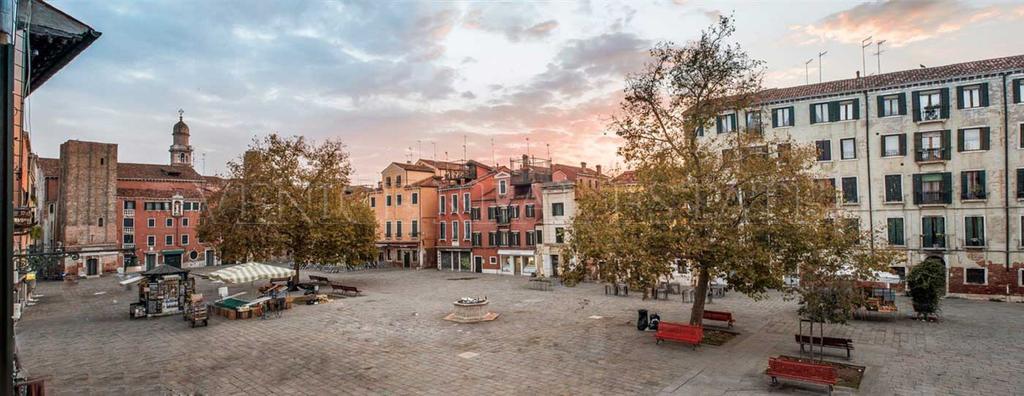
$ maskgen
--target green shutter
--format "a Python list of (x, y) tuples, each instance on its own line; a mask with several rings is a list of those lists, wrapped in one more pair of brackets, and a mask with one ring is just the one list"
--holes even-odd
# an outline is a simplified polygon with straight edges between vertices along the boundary
[(935, 219), (932, 217), (922, 217), (922, 245), (925, 247), (929, 247), (933, 246), (933, 237), (935, 233), (933, 221)]
[(952, 201), (952, 181), (950, 172), (942, 173), (943, 202), (949, 205)]
[(815, 104), (810, 104), (809, 107), (810, 120), (810, 124), (816, 124), (818, 121), (816, 117), (815, 106)]
[(957, 151), (960, 152), (964, 151), (964, 130), (962, 129), (958, 129), (957, 132)]
[(968, 186), (968, 172), (961, 172), (961, 199), (963, 200), (968, 199), (969, 195)]
[(790, 106), (789, 108), (788, 106), (790, 122), (789, 126), (795, 126), (796, 121), (795, 118), (795, 108), (794, 106)]
[(906, 105), (906, 97), (905, 93), (900, 93), (898, 97), (899, 114), (901, 115), (905, 115), (907, 114)]
[(920, 173), (912, 175), (913, 193), (913, 203), (918, 206), (922, 200), (922, 182)]
[(917, 131), (914, 135), (915, 161), (921, 161), (923, 160), (921, 143), (922, 133)]
[(951, 130), (943, 130), (941, 134), (942, 154), (942, 160), (949, 160), (951, 157), (950, 142), (950, 138)]
[(979, 198), (983, 199), (987, 197), (986, 171), (985, 170), (981, 170), (979, 174), (979, 183), (981, 187), (981, 191), (979, 197)]
[(898, 138), (899, 142), (899, 154), (904, 157), (907, 153), (907, 149), (906, 134), (900, 134)]
[(956, 89), (957, 109), (963, 109), (964, 107), (964, 87), (959, 85)]
[(920, 92), (912, 92), (912, 104), (913, 120), (916, 122), (921, 121), (922, 116), (920, 110)]
[(881, 119), (884, 115), (884, 96), (880, 95), (876, 97), (877, 105), (877, 117)]
[(1016, 169), (1017, 177), (1017, 198), (1024, 198), (1024, 168)]
[(723, 127), (722, 120), (721, 116), (716, 116), (716, 132), (719, 134), (723, 133)]
[(1024, 79), (1016, 79), (1012, 81), (1013, 101), (1015, 103), (1022, 103), (1021, 92), (1022, 83), (1024, 83)]
[(860, 114), (859, 99), (854, 99), (853, 102), (853, 119), (858, 120), (859, 120), (860, 116)]
[(828, 103), (829, 122), (834, 122), (838, 120), (839, 116), (839, 101), (834, 101)]
[(980, 135), (981, 143), (981, 150), (990, 150), (990, 127), (985, 127), (981, 129)]
[(980, 105), (983, 107), (989, 107), (989, 87), (988, 83), (982, 83), (980, 86)]
[(945, 119), (949, 119), (950, 107), (950, 95), (949, 88), (942, 88), (940, 91), (940, 98), (941, 102), (940, 111), (940, 118)]

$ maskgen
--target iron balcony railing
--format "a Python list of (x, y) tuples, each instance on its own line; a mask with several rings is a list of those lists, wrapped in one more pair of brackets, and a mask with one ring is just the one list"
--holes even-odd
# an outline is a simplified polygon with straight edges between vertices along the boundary
[(947, 242), (947, 236), (940, 234), (933, 235), (921, 235), (921, 245), (922, 249), (929, 250), (946, 250), (948, 245)]
[(939, 120), (941, 117), (941, 113), (940, 106), (929, 106), (924, 108), (921, 114), (921, 119), (926, 121)]
[(941, 147), (939, 148), (923, 148), (919, 150), (919, 161), (939, 161), (944, 159), (944, 153), (946, 149)]
[(945, 200), (946, 193), (942, 191), (925, 191), (920, 193), (920, 200), (921, 204), (941, 204), (946, 203), (946, 198)]
[(124, 217), (134, 217), (135, 213), (135, 210), (133, 209), (124, 209), (123, 211)]

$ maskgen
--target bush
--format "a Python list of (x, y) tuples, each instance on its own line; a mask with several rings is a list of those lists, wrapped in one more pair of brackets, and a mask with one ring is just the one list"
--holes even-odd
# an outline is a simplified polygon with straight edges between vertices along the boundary
[(920, 264), (912, 268), (907, 277), (907, 283), (915, 312), (922, 316), (927, 320), (931, 314), (939, 312), (939, 304), (941, 299), (945, 293), (946, 271), (945, 267), (941, 260), (929, 258)]

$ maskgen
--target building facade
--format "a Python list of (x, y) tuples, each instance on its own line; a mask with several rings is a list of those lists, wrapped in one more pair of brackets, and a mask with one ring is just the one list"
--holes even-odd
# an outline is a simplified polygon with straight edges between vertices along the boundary
[(434, 267), (436, 257), (436, 234), (434, 225), (437, 220), (437, 190), (440, 184), (440, 177), (435, 176), (435, 169), (424, 165), (394, 162), (381, 172), (381, 179), (376, 189), (368, 193), (369, 205), (374, 211), (378, 222), (377, 235), (377, 245), (380, 249), (378, 261), (392, 265), (407, 268)]
[(540, 245), (537, 251), (542, 265), (540, 269), (543, 276), (558, 276), (559, 266), (565, 263), (568, 258), (564, 250), (572, 220), (576, 210), (576, 201), (577, 183), (568, 180), (559, 182), (545, 183), (542, 188), (542, 197), (544, 217)]
[(904, 276), (910, 268), (928, 258), (942, 259), (948, 270), (948, 292), (954, 295), (1023, 294), (1024, 290), (1024, 105), (1024, 56), (1015, 56), (763, 91), (758, 108), (721, 114), (713, 125), (697, 131), (705, 140), (746, 129), (792, 138), (796, 143), (816, 145), (818, 155), (817, 170), (823, 180), (837, 188), (837, 204), (859, 218), (861, 226), (885, 231), (888, 244), (905, 252), (906, 262), (893, 268), (893, 272)]
[(493, 250), (493, 246), (489, 249), (482, 244), (484, 230), (493, 230), (481, 224), (482, 203), (494, 194), (494, 177), (497, 173), (492, 167), (470, 160), (463, 164), (445, 165), (448, 170), (443, 181), (443, 185), (438, 191), (438, 207), (437, 240), (438, 252), (437, 269), (460, 272), (493, 272), (497, 270), (497, 263), (488, 263), (486, 257), (494, 256), (495, 252), (485, 252), (484, 249)]

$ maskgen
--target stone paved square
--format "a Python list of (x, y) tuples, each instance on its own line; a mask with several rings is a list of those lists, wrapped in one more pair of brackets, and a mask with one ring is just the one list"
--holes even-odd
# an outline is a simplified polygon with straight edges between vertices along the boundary
[[(635, 309), (648, 308), (669, 321), (686, 321), (690, 306), (677, 298), (644, 302), (635, 293), (627, 297), (604, 296), (602, 284), (585, 284), (572, 288), (557, 286), (551, 291), (529, 290), (526, 278), (493, 275), (461, 274), (423, 270), (419, 271), (370, 271), (324, 275), (365, 290), (365, 296), (335, 300), (325, 305), (297, 306), (278, 319), (232, 321), (213, 316), (209, 327), (192, 329), (177, 316), (129, 321), (128, 304), (136, 299), (137, 291), (119, 286), (113, 277), (83, 280), (76, 285), (54, 282), (40, 282), (41, 301), (27, 311), (17, 328), (20, 359), (31, 375), (47, 378), (47, 390), (55, 394), (389, 394), (574, 394), (821, 394), (825, 388), (792, 384), (773, 389), (763, 374), (768, 356), (800, 353), (792, 338), (797, 329), (796, 303), (774, 294), (758, 302), (731, 291), (708, 308), (735, 312), (739, 336), (721, 347), (703, 346), (694, 351), (682, 344), (655, 344), (652, 334), (635, 331)], [(907, 319), (892, 321), (854, 321), (848, 326), (835, 326), (827, 333), (854, 339), (853, 363), (868, 367), (859, 392), (837, 387), (836, 394), (890, 395), (1011, 395), (1024, 391), (1024, 348), (1020, 342), (1024, 324), (1024, 304), (950, 299), (944, 302), (943, 323), (924, 323)], [(458, 324), (442, 320), (457, 297), (487, 295), (492, 310), (502, 314), (496, 321), (478, 324)], [(197, 286), (206, 296), (216, 296), (216, 285), (199, 278)], [(231, 293), (246, 289), (252, 297), (254, 286), (231, 287)], [(900, 312), (911, 312), (906, 300), (901, 297)], [(831, 360), (845, 362), (837, 353)]]

